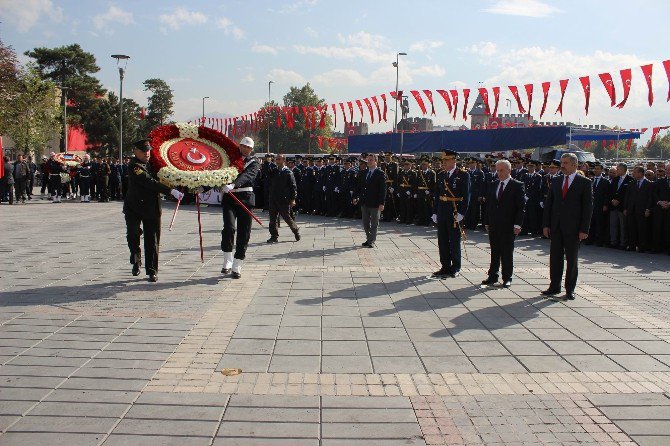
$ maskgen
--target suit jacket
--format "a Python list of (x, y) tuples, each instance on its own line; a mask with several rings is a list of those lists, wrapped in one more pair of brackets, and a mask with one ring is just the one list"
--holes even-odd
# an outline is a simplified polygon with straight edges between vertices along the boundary
[[(619, 178), (611, 182), (610, 197), (610, 201), (609, 205), (611, 210), (622, 211), (624, 210), (624, 204), (626, 193), (626, 189), (629, 183), (634, 180), (630, 175), (626, 175), (621, 186), (618, 186), (619, 182)], [(611, 200), (618, 200), (619, 204), (615, 206), (611, 204)]]
[(486, 211), (484, 214), (484, 224), (489, 226), (489, 231), (494, 231), (512, 234), (514, 226), (522, 226), (525, 212), (524, 184), (520, 181), (510, 178), (507, 185), (504, 189), (500, 200), (498, 200), (497, 193), (500, 186), (500, 181), (496, 180), (490, 189), (486, 201)]
[(359, 177), (358, 187), (356, 193), (356, 198), (360, 200), (361, 205), (372, 208), (376, 208), (385, 203), (386, 194), (387, 190), (386, 185), (386, 177), (383, 171), (378, 166), (373, 172), (368, 180), (368, 169), (362, 171)]
[(276, 169), (271, 172), (270, 183), (270, 201), (276, 203), (286, 205), (297, 198), (297, 186), (294, 174), (289, 168), (284, 168), (282, 169)]
[(160, 193), (169, 194), (172, 188), (159, 182), (154, 176), (150, 166), (141, 162), (134, 157), (129, 161), (129, 168), (128, 189), (125, 196), (123, 210), (124, 213), (132, 213), (144, 219), (158, 219), (162, 213)]
[(647, 210), (652, 210), (654, 203), (654, 183), (647, 180), (643, 179), (640, 187), (638, 189), (637, 180), (633, 179), (633, 181), (629, 183), (626, 189), (626, 194), (624, 202), (624, 209), (628, 211), (628, 214), (643, 214)]
[(658, 201), (670, 201), (670, 178), (664, 178), (658, 180), (654, 183), (655, 187), (654, 188), (654, 204), (658, 203)]
[(543, 220), (543, 227), (549, 227), (553, 233), (559, 229), (567, 237), (578, 237), (578, 233), (588, 233), (593, 210), (593, 194), (591, 182), (588, 178), (576, 174), (564, 200), (562, 196), (562, 189), (564, 177), (560, 176), (552, 180), (544, 205)]
[(602, 176), (597, 182), (598, 184), (596, 185), (596, 178), (592, 179), (593, 191), (593, 203), (594, 209), (598, 211), (602, 211), (603, 206), (608, 206), (608, 209), (611, 205), (611, 184), (608, 178)]

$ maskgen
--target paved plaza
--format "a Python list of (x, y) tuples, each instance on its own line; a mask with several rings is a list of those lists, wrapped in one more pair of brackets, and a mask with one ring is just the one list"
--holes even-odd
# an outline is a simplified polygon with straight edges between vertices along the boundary
[[(359, 247), (364, 238), (359, 220), (298, 216), (303, 240), (296, 243), (285, 224), (280, 230), (280, 243), (267, 246), (268, 230), (255, 224), (241, 281), (221, 276), (220, 207), (202, 208), (204, 263), (200, 261), (195, 207), (181, 206), (173, 232), (166, 231), (174, 205), (165, 204), (158, 284), (131, 276), (120, 203), (59, 204), (38, 200), (25, 205), (0, 206), (0, 226), (3, 236), (0, 266), (0, 445), (494, 445), (670, 445), (670, 256), (632, 253), (588, 246), (581, 248), (580, 278), (575, 301), (564, 304), (542, 299), (539, 292), (548, 286), (548, 241), (521, 237), (516, 244), (514, 281), (511, 289), (480, 287), (488, 266), (488, 244), (483, 232), (470, 232), (461, 277), (436, 281), (428, 276), (439, 267), (436, 232), (431, 228), (382, 223), (376, 250)], [(221, 372), (239, 368), (243, 373), (229, 377)]]

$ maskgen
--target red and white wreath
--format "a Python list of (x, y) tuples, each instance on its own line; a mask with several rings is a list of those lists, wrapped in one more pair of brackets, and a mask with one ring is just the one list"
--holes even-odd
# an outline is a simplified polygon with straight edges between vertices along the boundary
[(200, 187), (221, 187), (234, 181), (243, 169), (244, 161), (235, 142), (220, 132), (211, 128), (185, 123), (177, 123), (158, 127), (149, 134), (150, 143), (152, 147), (150, 161), (157, 173), (159, 180), (171, 187), (184, 187), (192, 191)]
[(80, 165), (82, 160), (78, 155), (70, 153), (58, 153), (54, 156), (54, 160), (63, 165), (70, 167), (76, 167)]

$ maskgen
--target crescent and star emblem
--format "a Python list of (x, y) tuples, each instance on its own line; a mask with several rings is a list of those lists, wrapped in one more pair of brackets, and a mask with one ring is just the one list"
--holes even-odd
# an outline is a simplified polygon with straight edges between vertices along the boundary
[[(206, 162), (206, 156), (198, 151), (195, 147), (194, 147), (189, 150), (189, 151), (186, 156), (186, 159), (190, 162), (194, 164), (202, 164)], [(199, 155), (198, 159), (197, 157), (196, 159), (195, 155)]]

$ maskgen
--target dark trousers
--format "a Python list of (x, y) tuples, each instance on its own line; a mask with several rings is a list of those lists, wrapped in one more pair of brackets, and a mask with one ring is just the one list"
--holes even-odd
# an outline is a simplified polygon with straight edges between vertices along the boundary
[(607, 236), (608, 234), (607, 227), (609, 223), (609, 213), (602, 210), (602, 206), (599, 209), (594, 207), (589, 234), (588, 240), (590, 243), (603, 244), (608, 240)]
[(476, 229), (480, 222), (481, 216), (481, 204), (475, 196), (471, 201), (464, 219), (464, 224), (465, 228), (473, 230)]
[(645, 217), (643, 212), (630, 212), (629, 210), (626, 220), (626, 226), (628, 234), (628, 247), (633, 248), (637, 247), (641, 251), (646, 251), (650, 249), (650, 233), (651, 229), (650, 218)]
[[(41, 179), (41, 187), (40, 192), (41, 194), (45, 194), (49, 182), (48, 177), (49, 179), (48, 175), (42, 174)], [(51, 192), (49, 187), (49, 195), (51, 195)]]
[(90, 195), (90, 177), (86, 178), (82, 177), (81, 179), (80, 177), (79, 184), (80, 194), (82, 197), (85, 196)]
[(666, 252), (670, 255), (670, 209), (665, 210), (656, 205), (653, 211), (653, 250), (659, 252)]
[(440, 262), (443, 270), (452, 273), (460, 272), (461, 267), (461, 235), (459, 226), (454, 227), (454, 217), (450, 214), (442, 213), (438, 213), (437, 227), (438, 231), (438, 245), (440, 257)]
[(539, 234), (541, 231), (542, 209), (539, 204), (539, 201), (533, 200), (528, 200), (526, 204), (526, 212), (524, 218), (523, 232), (527, 232), (531, 234)]
[(498, 279), (498, 272), (502, 263), (502, 277), (503, 281), (511, 280), (513, 275), (513, 255), (515, 235), (512, 228), (505, 228), (505, 231), (502, 228), (489, 231), (489, 237), (491, 253), (490, 268), (489, 266), (488, 277)]
[[(394, 194), (389, 191), (387, 191), (385, 199), (385, 203), (384, 210), (382, 213), (381, 220), (387, 222), (395, 219), (397, 213), (396, 204), (396, 200)], [(389, 185), (387, 182), (387, 189)]]
[(109, 176), (101, 176), (97, 178), (98, 185), (99, 201), (104, 202), (109, 201)]
[(14, 190), (13, 192), (14, 185), (13, 183), (9, 184), (2, 180), (0, 180), (0, 202), (6, 199), (8, 200), (9, 204), (13, 204), (14, 200)]
[(130, 252), (130, 264), (142, 263), (142, 254), (140, 246), (140, 238), (143, 233), (144, 236), (145, 264), (146, 274), (156, 274), (158, 270), (159, 251), (161, 224), (160, 215), (158, 218), (144, 219), (137, 215), (131, 212), (127, 212), (125, 216), (127, 231), (127, 241)]
[(223, 196), (222, 201), (223, 224), (221, 246), (222, 252), (232, 252), (235, 244), (235, 251), (234, 258), (244, 260), (251, 233), (252, 217), (248, 214), (238, 205), (231, 200), (233, 199)]
[(578, 275), (578, 254), (580, 243), (579, 238), (577, 233), (567, 236), (558, 229), (550, 233), (550, 288), (555, 289), (561, 289), (560, 285), (564, 269), (564, 262), (566, 263), (565, 288), (567, 292), (573, 292), (576, 286)]
[(33, 193), (34, 183), (34, 175), (30, 175), (27, 182), (27, 188), (26, 192), (28, 196), (28, 197), (32, 197)]
[(426, 194), (426, 191), (421, 189), (417, 191), (417, 198), (414, 200), (416, 208), (415, 215), (416, 213), (416, 220), (417, 224), (425, 226), (431, 224), (432, 207), (432, 203), (433, 199), (432, 194)]
[(62, 192), (62, 188), (61, 179), (59, 174), (50, 174), (49, 177), (49, 187), (51, 191), (51, 197), (60, 196)]
[(19, 179), (15, 179), (15, 192), (16, 200), (19, 201), (25, 201), (26, 197), (27, 178), (23, 178)]
[(397, 194), (398, 211), (398, 218), (400, 223), (408, 224), (412, 223), (414, 218), (413, 207), (413, 197), (412, 190), (408, 188), (400, 188)]
[(278, 203), (270, 200), (269, 213), (270, 222), (269, 225), (269, 230), (272, 237), (277, 238), (279, 235), (278, 231), (279, 223), (278, 217), (281, 216), (294, 234), (298, 232), (299, 229), (291, 214), (290, 205), (289, 203)]

